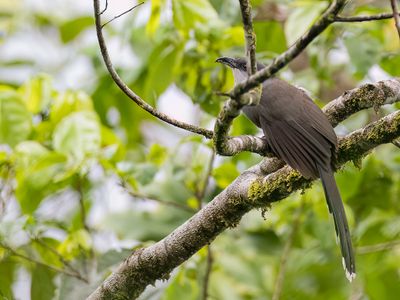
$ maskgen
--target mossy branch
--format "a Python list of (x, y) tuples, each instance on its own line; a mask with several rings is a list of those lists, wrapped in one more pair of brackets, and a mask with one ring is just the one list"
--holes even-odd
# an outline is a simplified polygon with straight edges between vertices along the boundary
[[(282, 162), (274, 158), (267, 158), (257, 165), (244, 172), (223, 191), (191, 218), (162, 240), (150, 246), (133, 252), (103, 283), (88, 299), (92, 300), (105, 299), (109, 300), (118, 299), (136, 299), (148, 285), (155, 284), (156, 280), (167, 279), (171, 271), (188, 259), (205, 245), (209, 244), (224, 230), (236, 226), (243, 216), (252, 209), (266, 206), (270, 203), (283, 199), (295, 191), (310, 187), (312, 182), (301, 176), (298, 172), (287, 166), (282, 166)], [(379, 145), (392, 142), (396, 138), (400, 136), (400, 111), (396, 111), (354, 132), (339, 140), (338, 167), (348, 161), (359, 160)], [(364, 86), (351, 91), (335, 100), (336, 104), (331, 104), (327, 106), (326, 110), (331, 119), (333, 123), (353, 111), (363, 108), (375, 106), (374, 98), (379, 105), (399, 101), (400, 97), (399, 80), (392, 80), (373, 84), (384, 90), (386, 98), (372, 97), (370, 93), (362, 93), (359, 89), (372, 88)], [(364, 105), (350, 105), (356, 97)], [(334, 106), (343, 111), (339, 114), (335, 114)]]

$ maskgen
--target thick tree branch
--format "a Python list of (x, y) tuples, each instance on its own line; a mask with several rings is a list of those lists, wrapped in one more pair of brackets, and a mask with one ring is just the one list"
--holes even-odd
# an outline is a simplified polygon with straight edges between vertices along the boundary
[(342, 95), (329, 103), (322, 109), (334, 127), (354, 113), (363, 109), (372, 108), (372, 107), (376, 110), (381, 106), (387, 104), (392, 104), (396, 102), (400, 102), (400, 79), (393, 79), (385, 80), (374, 83), (365, 84), (357, 88), (347, 91)]
[(104, 38), (102, 31), (100, 5), (98, 0), (93, 0), (94, 6), (94, 13), (96, 30), (100, 49), (105, 64), (113, 80), (124, 93), (140, 107), (148, 112), (157, 118), (165, 122), (182, 129), (198, 134), (202, 135), (208, 138), (212, 138), (213, 132), (209, 130), (190, 124), (176, 120), (152, 107), (131, 90), (124, 82), (119, 76), (112, 64)]
[(395, 25), (400, 39), (400, 18), (398, 8), (397, 0), (390, 0), (393, 13), (393, 17), (395, 22)]
[[(149, 284), (154, 284), (157, 279), (166, 279), (172, 270), (189, 258), (200, 249), (211, 242), (215, 237), (228, 228), (236, 226), (244, 214), (256, 207), (264, 207), (273, 202), (281, 200), (297, 190), (310, 187), (311, 181), (301, 176), (298, 172), (287, 166), (276, 171), (282, 164), (278, 159), (267, 159), (268, 163), (264, 161), (244, 172), (229, 186), (212, 201), (190, 219), (165, 238), (151, 246), (136, 251), (120, 265), (117, 269), (88, 299), (136, 299)], [(393, 113), (350, 134), (339, 140), (338, 167), (348, 161), (360, 159), (372, 149), (380, 144), (389, 143), (400, 135), (400, 110)], [(387, 89), (385, 93), (395, 100), (399, 98), (396, 91), (389, 92)], [(398, 87), (399, 81), (395, 81), (394, 85), (395, 89)], [(363, 97), (358, 99), (363, 102)], [(344, 95), (341, 101), (345, 101)]]

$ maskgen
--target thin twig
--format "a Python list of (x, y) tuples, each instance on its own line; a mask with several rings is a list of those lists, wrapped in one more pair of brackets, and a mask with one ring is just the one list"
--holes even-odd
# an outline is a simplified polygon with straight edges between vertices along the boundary
[(58, 273), (62, 273), (69, 276), (74, 277), (85, 282), (86, 283), (88, 283), (88, 279), (85, 278), (80, 275), (80, 273), (71, 272), (67, 270), (56, 267), (27, 256), (18, 252), (9, 246), (3, 243), (0, 243), (0, 247), (10, 252), (12, 256), (18, 257), (35, 264), (45, 267)]
[(304, 34), (287, 50), (275, 58), (272, 63), (267, 66), (250, 77), (245, 81), (237, 84), (231, 92), (231, 98), (235, 99), (254, 88), (262, 82), (266, 80), (276, 73), (284, 67), (297, 56), (318, 36), (331, 24), (332, 24), (336, 15), (342, 10), (346, 3), (346, 0), (337, 0), (332, 2), (328, 8), (315, 23), (311, 26), (309, 30)]
[(108, 0), (104, 0), (106, 1), (104, 9), (100, 12), (100, 16), (101, 15), (107, 10), (108, 6)]
[(390, 0), (393, 13), (393, 17), (395, 22), (395, 24), (400, 40), (400, 16), (399, 16), (397, 0)]
[(359, 254), (367, 254), (375, 252), (383, 251), (392, 249), (400, 246), (400, 240), (394, 240), (396, 241), (391, 241), (389, 242), (372, 245), (357, 247), (356, 252)]
[(33, 241), (37, 243), (51, 252), (65, 265), (65, 267), (69, 268), (71, 272), (72, 272), (79, 275), (81, 277), (83, 277), (78, 270), (73, 267), (57, 250), (51, 247), (46, 243), (43, 241), (38, 237), (33, 237), (32, 240)]
[(205, 136), (207, 138), (212, 138), (213, 134), (213, 131), (190, 124), (183, 122), (177, 120), (161, 112), (154, 108), (142, 99), (131, 90), (124, 82), (119, 76), (112, 64), (105, 41), (102, 31), (102, 28), (100, 14), (100, 7), (99, 0), (93, 0), (94, 4), (94, 13), (97, 36), (99, 45), (103, 59), (109, 73), (114, 81), (123, 92), (140, 107), (148, 112), (157, 118), (167, 123), (182, 129), (198, 134)]
[(201, 209), (203, 204), (205, 193), (208, 186), (209, 179), (210, 179), (213, 168), (213, 166), (215, 159), (215, 152), (213, 148), (206, 171), (204, 179), (201, 185), (198, 189), (196, 193), (196, 197), (198, 201), (198, 205), (199, 209)]
[(203, 286), (201, 299), (203, 300), (207, 300), (209, 297), (208, 289), (209, 285), (212, 268), (213, 260), (213, 256), (212, 252), (211, 245), (207, 245), (207, 257), (205, 273), (203, 279)]
[[(203, 206), (205, 193), (208, 186), (209, 180), (211, 176), (215, 159), (215, 152), (216, 151), (212, 150), (211, 156), (207, 167), (205, 176), (203, 181), (200, 187), (196, 193), (196, 197), (198, 202), (198, 209), (201, 210)], [(206, 248), (207, 252), (207, 256), (205, 273), (203, 278), (203, 282), (201, 298), (203, 300), (207, 300), (209, 296), (208, 291), (209, 287), (209, 283), (212, 269), (213, 259), (211, 245), (209, 244)]]
[(241, 9), (242, 19), (246, 43), (246, 54), (248, 62), (247, 63), (247, 71), (249, 76), (253, 75), (257, 71), (256, 64), (256, 56), (255, 54), (256, 50), (256, 46), (255, 35), (253, 30), (252, 17), (252, 11), (251, 4), (249, 0), (239, 0)]
[(383, 14), (371, 15), (349, 16), (337, 16), (333, 18), (334, 22), (364, 22), (380, 20), (384, 20), (393, 18), (393, 13), (381, 13)]
[(304, 204), (305, 200), (303, 195), (300, 205), (296, 211), (293, 221), (292, 228), (289, 236), (286, 242), (282, 253), (280, 262), (279, 267), (279, 272), (275, 284), (272, 300), (279, 300), (281, 295), (285, 276), (286, 274), (287, 261), (291, 250), (294, 239), (297, 233), (300, 226), (300, 222), (304, 208)]
[[(101, 28), (104, 28), (105, 26), (113, 21), (118, 18), (130, 12), (139, 6), (143, 4), (144, 4), (144, 2), (140, 2), (142, 3), (139, 3), (129, 9), (118, 15), (114, 17), (113, 18), (102, 25), (101, 24)], [(101, 12), (100, 15), (102, 14)]]

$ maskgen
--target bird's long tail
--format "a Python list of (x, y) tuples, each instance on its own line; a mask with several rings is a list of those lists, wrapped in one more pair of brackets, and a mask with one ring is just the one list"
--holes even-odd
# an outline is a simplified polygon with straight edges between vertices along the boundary
[(335, 225), (336, 233), (339, 239), (340, 243), (341, 251), (343, 258), (343, 265), (346, 272), (346, 276), (350, 282), (354, 279), (356, 274), (355, 267), (355, 259), (353, 251), (352, 243), (342, 200), (336, 184), (333, 172), (331, 168), (327, 170), (323, 169), (322, 167), (318, 167), (319, 174), (323, 185), (326, 198), (330, 213), (333, 215)]

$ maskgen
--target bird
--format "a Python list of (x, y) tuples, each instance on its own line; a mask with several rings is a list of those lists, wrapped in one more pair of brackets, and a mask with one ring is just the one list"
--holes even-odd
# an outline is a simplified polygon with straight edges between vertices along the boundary
[[(305, 91), (292, 85), (287, 82), (276, 77), (272, 77), (263, 82), (261, 96), (259, 104), (255, 106), (244, 106), (242, 110), (249, 120), (263, 131), (265, 140), (269, 148), (274, 154), (300, 173), (306, 178), (312, 179), (321, 178), (329, 211), (333, 216), (336, 234), (340, 244), (343, 266), (347, 277), (350, 282), (356, 277), (355, 260), (351, 237), (343, 204), (334, 176), (334, 165), (338, 144), (335, 132), (327, 117), (308, 95)], [(234, 78), (235, 85), (248, 79), (247, 66), (247, 60), (242, 57), (235, 58), (227, 57), (220, 57), (215, 61), (231, 68)], [(266, 67), (262, 63), (257, 62), (257, 71)]]

